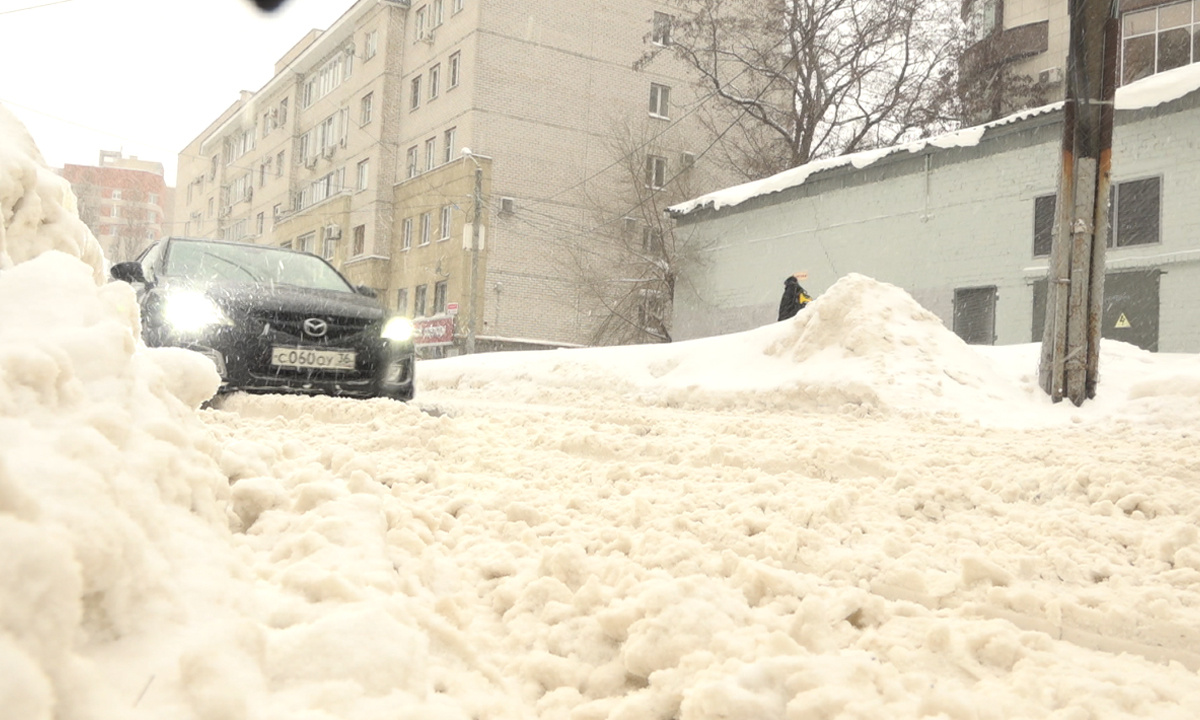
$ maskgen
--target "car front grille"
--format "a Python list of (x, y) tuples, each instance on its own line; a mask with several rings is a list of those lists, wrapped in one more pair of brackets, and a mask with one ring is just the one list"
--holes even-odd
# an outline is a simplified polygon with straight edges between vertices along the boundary
[(313, 340), (303, 332), (303, 322), (310, 318), (319, 318), (327, 323), (327, 333), (318, 341), (333, 343), (359, 335), (372, 323), (369, 319), (289, 312), (256, 312), (251, 317), (252, 321), (274, 331), (311, 341)]

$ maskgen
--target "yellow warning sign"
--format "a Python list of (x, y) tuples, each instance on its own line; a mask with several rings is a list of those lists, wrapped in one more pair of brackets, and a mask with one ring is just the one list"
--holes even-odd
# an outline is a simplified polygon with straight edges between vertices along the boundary
[(1131, 324), (1124, 313), (1121, 313), (1119, 317), (1116, 322), (1114, 327), (1119, 329), (1123, 329), (1132, 328)]

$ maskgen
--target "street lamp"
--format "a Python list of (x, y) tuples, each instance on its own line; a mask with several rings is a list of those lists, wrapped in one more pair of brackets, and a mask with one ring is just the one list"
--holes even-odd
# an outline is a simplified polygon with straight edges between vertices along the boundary
[(475, 351), (475, 336), (477, 296), (476, 290), (478, 270), (478, 263), (480, 228), (482, 220), (482, 168), (475, 155), (467, 148), (462, 148), (463, 156), (470, 158), (475, 165), (474, 190), (474, 212), (470, 253), (468, 325), (465, 343), (465, 352), (472, 355)]

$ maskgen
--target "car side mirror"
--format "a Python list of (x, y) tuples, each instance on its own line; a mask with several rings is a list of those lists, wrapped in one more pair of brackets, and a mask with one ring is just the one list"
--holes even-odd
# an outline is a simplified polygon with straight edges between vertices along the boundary
[(141, 264), (135, 261), (128, 261), (113, 265), (110, 270), (110, 274), (113, 279), (124, 281), (130, 283), (144, 283), (146, 282)]
[(377, 298), (378, 294), (376, 290), (370, 287), (363, 285), (359, 285), (355, 287), (355, 291), (359, 294), (372, 298)]

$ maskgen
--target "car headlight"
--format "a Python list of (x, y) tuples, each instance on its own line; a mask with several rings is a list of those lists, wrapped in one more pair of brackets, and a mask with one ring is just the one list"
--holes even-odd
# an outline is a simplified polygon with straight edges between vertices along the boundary
[(412, 322), (407, 317), (397, 316), (389, 319), (385, 325), (381, 334), (384, 339), (400, 342), (411, 340), (414, 334), (414, 327)]
[(184, 291), (170, 294), (166, 299), (163, 312), (164, 320), (175, 330), (181, 332), (196, 332), (215, 325), (234, 325), (227, 315), (212, 301), (203, 294), (195, 291)]

